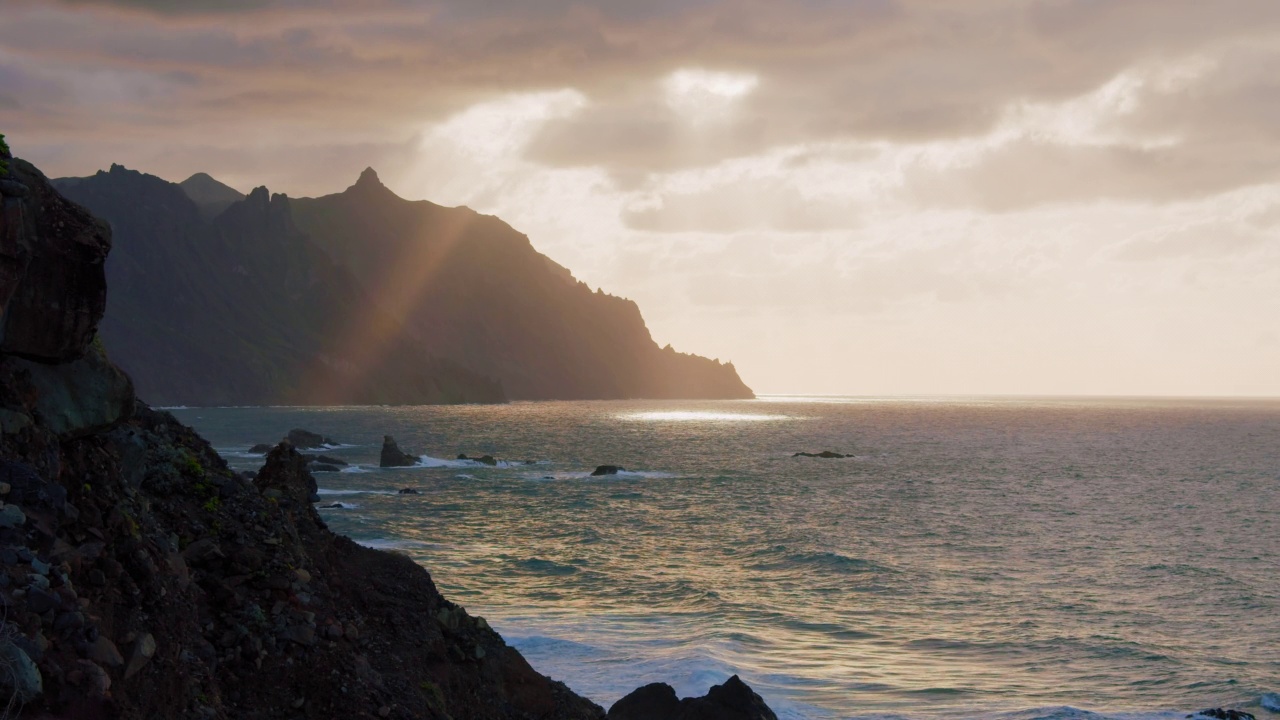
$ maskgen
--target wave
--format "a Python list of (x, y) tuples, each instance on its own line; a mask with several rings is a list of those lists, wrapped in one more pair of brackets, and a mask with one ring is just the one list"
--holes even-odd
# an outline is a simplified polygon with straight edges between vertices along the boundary
[(397, 495), (397, 491), (372, 489), (340, 489), (318, 488), (317, 495), (324, 496), (344, 496), (368, 494), (369, 495)]
[(805, 569), (818, 569), (845, 574), (855, 574), (885, 572), (893, 572), (892, 568), (867, 559), (850, 557), (830, 551), (812, 552), (788, 552), (779, 546), (769, 550), (752, 553), (756, 556), (776, 555), (781, 552), (785, 553), (775, 559), (767, 560), (746, 567), (753, 570), (783, 571)]
[(349, 474), (361, 474), (374, 472), (371, 469), (363, 466), (355, 465), (351, 465), (340, 470), (339, 472)]
[(498, 460), (495, 466), (471, 459), (451, 459), (437, 458), (426, 454), (418, 457), (418, 463), (405, 469), (422, 468), (497, 468), (504, 469), (518, 467), (526, 467), (530, 463)]

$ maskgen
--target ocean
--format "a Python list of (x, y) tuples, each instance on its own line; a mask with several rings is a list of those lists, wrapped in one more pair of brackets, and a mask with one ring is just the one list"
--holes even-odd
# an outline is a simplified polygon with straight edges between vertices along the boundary
[[(1267, 719), (1280, 691), (1280, 401), (1136, 399), (771, 398), (750, 401), (542, 402), (484, 406), (313, 408), (178, 408), (173, 414), (203, 433), (236, 469), (255, 469), (262, 459), (244, 451), (299, 427), (326, 434), (341, 445), (325, 452), (352, 464), (343, 472), (317, 473), (323, 503), (345, 506), (319, 511), (332, 529), (367, 545), (405, 552), (427, 568), (445, 596), (486, 619), (538, 669), (606, 707), (645, 682), (665, 681), (683, 695), (699, 695), (736, 672), (783, 718), (821, 720), (840, 718), (1177, 718), (1206, 707), (1240, 707)], [(376, 466), (384, 433), (424, 461), (422, 467), (382, 470)], [(498, 468), (454, 459), (459, 453), (500, 457)], [(840, 460), (792, 456), (824, 449), (852, 455)], [(589, 476), (602, 463), (626, 467), (617, 476)]]

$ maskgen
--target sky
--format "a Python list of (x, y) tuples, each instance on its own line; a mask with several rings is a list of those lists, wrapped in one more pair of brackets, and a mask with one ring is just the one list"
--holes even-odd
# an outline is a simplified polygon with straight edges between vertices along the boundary
[(331, 0), (4, 0), (0, 5), (0, 128), (15, 151), (53, 176), (86, 175), (115, 163), (177, 181), (202, 170), (243, 191), (262, 184), (297, 197), (340, 192), (370, 165), (398, 195), (497, 214), (588, 285), (637, 300), (657, 343), (730, 361), (758, 393), (893, 395), (975, 394), (1280, 396), (1280, 72), (1280, 3), (1270, 0), (661, 0), (646, 2)]

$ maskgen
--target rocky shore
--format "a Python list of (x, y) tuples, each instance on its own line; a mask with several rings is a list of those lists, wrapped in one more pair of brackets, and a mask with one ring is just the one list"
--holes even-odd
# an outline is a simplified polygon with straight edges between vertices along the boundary
[[(37, 169), (5, 154), (9, 172), (0, 180), (0, 298), (4, 322), (0, 348), (0, 713), (39, 718), (603, 718), (604, 709), (537, 672), (484, 621), (442, 597), (427, 571), (404, 556), (365, 548), (330, 532), (313, 507), (315, 484), (305, 456), (287, 439), (271, 447), (253, 478), (235, 474), (196, 432), (134, 398), (133, 386), (94, 338), (107, 301), (103, 265), (111, 243), (108, 226), (57, 194)], [(773, 718), (761, 700), (735, 677), (702, 701), (671, 701), (675, 695), (649, 689), (609, 718)]]

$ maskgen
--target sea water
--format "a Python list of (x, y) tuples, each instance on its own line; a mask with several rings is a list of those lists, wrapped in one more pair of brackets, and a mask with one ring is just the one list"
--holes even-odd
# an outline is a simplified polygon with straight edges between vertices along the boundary
[[(428, 569), (444, 595), (484, 617), (537, 668), (605, 706), (642, 684), (662, 680), (691, 696), (737, 672), (784, 718), (969, 718), (1177, 717), (1210, 706), (1236, 706), (1272, 718), (1260, 698), (1280, 689), (1280, 401), (768, 398), (725, 402), (550, 402), (484, 406), (177, 409), (174, 414), (203, 433), (238, 470), (262, 464), (245, 449), (300, 427), (323, 433), (342, 445), (324, 452), (352, 464), (343, 472), (317, 474), (322, 500), (345, 507), (319, 511), (331, 528), (369, 546), (404, 551)], [(393, 435), (406, 452), (425, 455), (421, 468), (378, 469), (383, 434)], [(498, 468), (454, 459), (460, 453), (500, 457)], [(842, 460), (791, 456), (824, 449), (852, 455)], [(589, 476), (602, 463), (626, 467), (617, 476)]]

